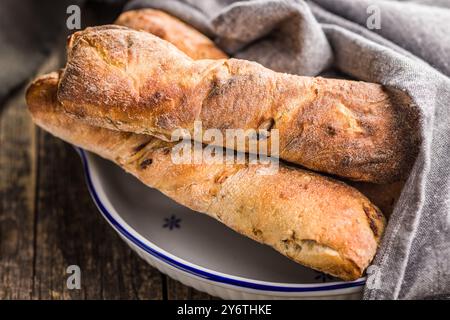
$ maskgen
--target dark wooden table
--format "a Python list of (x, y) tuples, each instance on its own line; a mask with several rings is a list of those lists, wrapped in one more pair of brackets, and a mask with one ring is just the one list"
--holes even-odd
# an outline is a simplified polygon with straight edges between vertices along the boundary
[[(26, 108), (24, 97), (25, 85), (11, 94), (0, 106), (0, 299), (213, 299), (209, 295), (199, 292), (165, 276), (138, 257), (119, 237), (98, 212), (88, 193), (80, 160), (73, 147), (53, 137), (34, 125)], [(78, 265), (81, 270), (81, 289), (69, 290), (66, 285), (67, 277), (66, 268), (70, 265)], [(37, 72), (42, 73), (57, 69), (61, 65), (64, 48), (60, 45)], [(64, 38), (59, 42), (64, 45)]]

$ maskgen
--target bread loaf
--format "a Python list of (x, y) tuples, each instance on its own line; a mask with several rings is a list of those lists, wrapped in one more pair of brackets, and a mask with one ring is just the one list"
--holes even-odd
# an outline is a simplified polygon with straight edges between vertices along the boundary
[(124, 12), (119, 17), (114, 23), (123, 26), (142, 31), (148, 32), (175, 45), (180, 50), (190, 57), (195, 60), (204, 59), (218, 59), (227, 58), (227, 55), (222, 51), (208, 38), (204, 35), (180, 20), (166, 13), (159, 10), (149, 9), (141, 9)]
[(262, 243), (266, 244), (299, 263), (347, 280), (359, 278), (374, 256), (385, 222), (382, 214), (369, 200), (355, 189), (335, 180), (310, 172), (281, 165), (277, 174), (262, 176), (257, 173), (262, 165), (236, 164), (174, 164), (171, 160), (171, 144), (147, 135), (123, 132), (92, 126), (63, 112), (63, 107), (57, 100), (59, 77), (57, 72), (39, 78), (32, 83), (27, 92), (27, 104), (34, 120), (41, 127), (64, 140), (96, 153), (116, 163), (150, 187), (156, 188), (179, 203), (197, 211), (205, 213), (238, 232)]
[[(216, 47), (212, 41), (196, 30), (176, 18), (169, 15), (161, 11), (152, 9), (140, 9), (123, 13), (115, 22), (116, 24), (151, 33), (171, 43), (179, 49), (195, 60), (200, 59), (214, 59), (227, 58), (225, 54)], [(375, 184), (367, 182), (353, 182), (349, 184), (354, 187), (365, 195), (383, 212), (386, 217), (389, 217), (391, 213), (403, 187), (404, 181), (398, 181), (390, 184)]]
[(194, 61), (169, 43), (145, 32), (140, 32), (117, 26), (103, 26), (88, 29), (75, 33), (68, 43), (68, 61), (59, 84), (57, 96), (65, 111), (90, 124), (111, 129), (152, 135), (168, 140), (174, 129), (183, 128), (192, 131), (195, 120), (201, 120), (204, 129), (215, 128), (222, 130), (230, 128), (251, 129), (264, 128), (270, 130), (279, 129), (279, 155), (282, 159), (315, 170), (325, 172), (360, 181), (385, 182), (397, 180), (409, 170), (415, 155), (417, 140), (414, 128), (415, 118), (406, 95), (392, 94), (380, 85), (369, 83), (343, 80), (303, 77), (273, 72), (256, 63), (238, 59), (200, 60)]

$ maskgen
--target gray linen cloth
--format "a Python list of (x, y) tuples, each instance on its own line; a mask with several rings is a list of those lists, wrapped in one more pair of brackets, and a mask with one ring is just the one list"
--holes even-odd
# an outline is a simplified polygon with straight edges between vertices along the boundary
[[(257, 61), (273, 70), (304, 75), (319, 75), (331, 67), (352, 78), (379, 83), (407, 92), (420, 112), (420, 133), (422, 141), (418, 157), (390, 220), (372, 269), (377, 280), (365, 286), (364, 299), (399, 299), (450, 298), (450, 78), (450, 1), (326, 0), (305, 1), (297, 0), (259, 0), (245, 1), (217, 0), (204, 1), (184, 0), (135, 0), (127, 5), (126, 9), (149, 7), (162, 9), (186, 21), (214, 39), (218, 45), (235, 57)], [(369, 30), (366, 23), (376, 9), (379, 14), (381, 28)]]

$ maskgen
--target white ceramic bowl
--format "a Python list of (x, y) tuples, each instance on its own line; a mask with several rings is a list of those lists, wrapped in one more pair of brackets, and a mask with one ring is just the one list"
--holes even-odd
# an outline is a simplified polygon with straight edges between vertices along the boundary
[(162, 272), (186, 285), (225, 299), (357, 299), (361, 297), (364, 278), (351, 282), (343, 282), (297, 264), (268, 247), (257, 243), (237, 233), (210, 217), (190, 210), (176, 203), (163, 195), (158, 191), (147, 187), (115, 165), (90, 153), (78, 149), (84, 165), (88, 187), (94, 201), (100, 211), (105, 218), (118, 233), (142, 258)]

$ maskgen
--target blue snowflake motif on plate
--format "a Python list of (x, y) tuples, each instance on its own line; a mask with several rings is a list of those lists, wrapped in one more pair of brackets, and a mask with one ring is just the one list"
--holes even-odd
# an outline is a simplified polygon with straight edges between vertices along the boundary
[(166, 218), (164, 218), (164, 221), (163, 228), (167, 228), (170, 230), (172, 230), (176, 228), (180, 228), (180, 225), (181, 219), (176, 217), (175, 215), (171, 215), (170, 217)]

